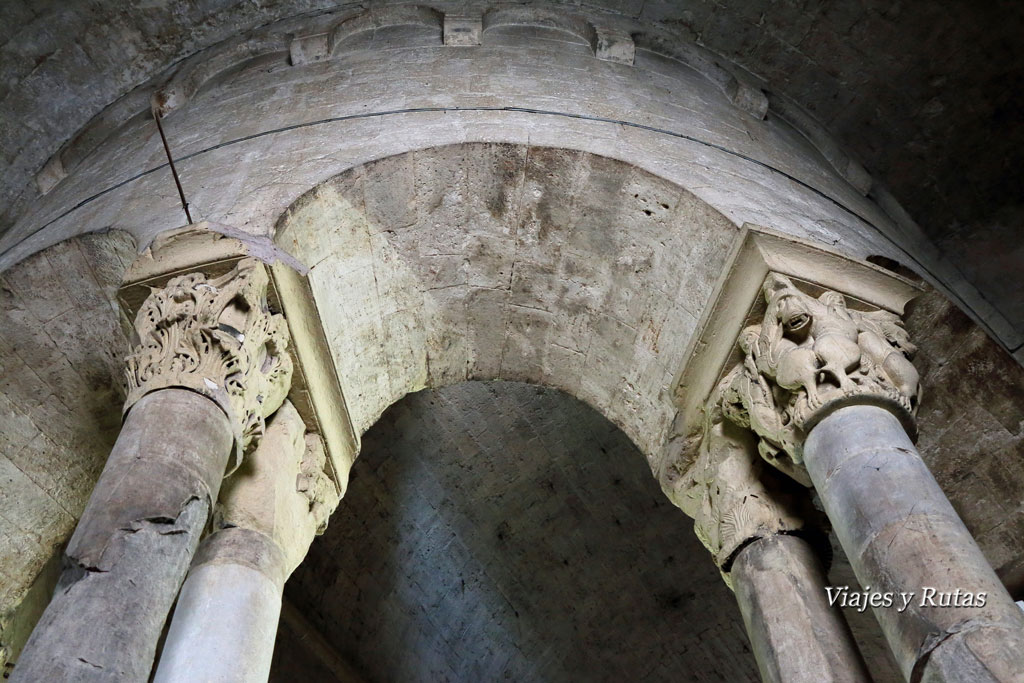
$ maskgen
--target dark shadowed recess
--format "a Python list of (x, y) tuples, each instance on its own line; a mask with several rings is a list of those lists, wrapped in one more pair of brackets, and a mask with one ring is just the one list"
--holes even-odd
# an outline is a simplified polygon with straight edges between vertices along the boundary
[[(272, 681), (414, 682), (419, 681), (717, 681), (735, 683), (760, 680), (735, 600), (693, 532), (692, 522), (665, 499), (640, 452), (619, 429), (585, 404), (560, 391), (514, 382), (470, 382), (410, 395), (391, 407), (367, 434), (346, 495), (326, 532), (286, 586), (285, 598), (308, 622), (303, 633), (284, 622), (279, 634)], [(878, 683), (899, 680), (871, 614), (847, 614)], [(311, 629), (322, 635), (331, 657), (358, 676), (333, 677), (313, 653)], [(857, 585), (840, 550), (831, 577), (841, 585)]]
[[(524, 384), (474, 382), (411, 395), (394, 405), (364, 437), (363, 451), (354, 468), (348, 492), (330, 525), (286, 587), (286, 596), (366, 681), (759, 681), (735, 600), (692, 531), (692, 522), (664, 499), (641, 454), (620, 430), (584, 404), (560, 392)], [(280, 637), (274, 680), (292, 680), (310, 657), (291, 634)], [(313, 673), (306, 680), (331, 680)]]

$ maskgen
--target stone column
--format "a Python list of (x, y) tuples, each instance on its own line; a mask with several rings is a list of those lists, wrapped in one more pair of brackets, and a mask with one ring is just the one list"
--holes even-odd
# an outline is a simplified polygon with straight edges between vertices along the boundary
[[(1024, 615), (1009, 595), (922, 460), (898, 419), (887, 409), (870, 405), (856, 405), (837, 409), (811, 429), (803, 449), (806, 466), (860, 583), (876, 592), (896, 596), (896, 607), (874, 610), (905, 677), (915, 681), (1024, 681)], [(899, 594), (912, 591), (906, 602)]]
[(865, 312), (848, 308), (842, 295), (827, 291), (815, 298), (803, 292), (785, 277), (770, 275), (764, 285), (766, 308), (761, 325), (746, 329), (740, 339), (744, 371), (723, 400), (723, 413), (737, 425), (748, 426), (760, 437), (758, 448), (763, 458), (785, 472), (812, 481), (862, 587), (879, 597), (870, 602), (905, 677), (912, 681), (1024, 681), (1024, 619), (920, 458), (911, 439), (920, 390), (917, 373), (909, 359), (915, 350), (896, 315), (883, 311)]
[(763, 680), (781, 683), (845, 683), (871, 680), (842, 612), (827, 603), (825, 570), (810, 540), (827, 544), (819, 513), (813, 508), (806, 488), (768, 467), (757, 453), (757, 438), (747, 430), (722, 418), (721, 399), (743, 371), (738, 367), (723, 380), (705, 407), (704, 431), (696, 463), (667, 491), (675, 503), (695, 519), (695, 532), (712, 554), (727, 584), (734, 590)]
[(212, 280), (196, 273), (175, 278), (149, 296), (135, 320), (135, 341), (127, 360), (128, 389), (124, 426), (65, 553), (64, 568), (53, 598), (31, 636), (12, 674), (13, 681), (146, 681), (150, 675), (158, 639), (208, 519), (233, 448), (238, 461), (262, 430), (263, 420), (283, 402), (291, 374), (282, 319), (268, 312), (265, 298), (267, 277), (262, 265), (248, 259), (225, 276)]
[(739, 551), (731, 566), (731, 576), (736, 597), (763, 680), (768, 682), (813, 681), (840, 683), (872, 680), (846, 621), (839, 609), (829, 605), (825, 590), (827, 579), (819, 556), (812, 544), (801, 536), (777, 534), (754, 540)]
[(192, 682), (231, 683), (265, 682), (269, 676), (285, 580), (303, 559), (315, 535), (321, 533), (338, 501), (337, 488), (323, 472), (326, 458), (319, 436), (306, 433), (302, 419), (287, 400), (271, 421), (259, 447), (225, 483), (215, 518), (217, 531), (203, 541), (183, 586), (154, 679), (156, 683)]

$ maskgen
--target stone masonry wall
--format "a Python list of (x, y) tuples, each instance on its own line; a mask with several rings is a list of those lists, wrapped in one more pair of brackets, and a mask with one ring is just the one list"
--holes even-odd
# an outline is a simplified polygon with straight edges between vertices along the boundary
[(90, 494), (118, 432), (121, 420), (121, 359), (126, 346), (113, 301), (124, 267), (134, 256), (134, 244), (124, 232), (74, 238), (33, 256), (0, 275), (0, 576), (0, 650), (7, 645), (4, 630), (17, 616), (15, 610), (48, 559), (68, 538)]
[(279, 227), (278, 243), (312, 266), (310, 278), (357, 429), (367, 430), (386, 407), (411, 391), (472, 379), (503, 379), (555, 386), (589, 403), (619, 425), (650, 458), (659, 452), (675, 412), (670, 392), (691, 335), (738, 232), (729, 221), (688, 192), (621, 162), (567, 150), (523, 146), (471, 144), (438, 148), (383, 159), (337, 177), (300, 200)]

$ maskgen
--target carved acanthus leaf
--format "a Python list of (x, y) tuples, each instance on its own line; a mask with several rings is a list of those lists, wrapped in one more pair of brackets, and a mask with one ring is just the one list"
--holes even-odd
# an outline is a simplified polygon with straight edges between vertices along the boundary
[(292, 360), (287, 352), (288, 334), (284, 317), (270, 313), (267, 303), (268, 276), (263, 264), (252, 258), (240, 260), (232, 271), (215, 279), (199, 272), (172, 278), (164, 287), (153, 290), (138, 312), (134, 326), (135, 340), (126, 361), (127, 395), (125, 412), (145, 394), (162, 388), (183, 387), (207, 396), (219, 404), (232, 421), (238, 446), (238, 460), (255, 446), (255, 441), (263, 432), (266, 418), (278, 408), (287, 395), (292, 375)]
[(804, 483), (809, 483), (802, 468), (802, 444), (807, 431), (832, 410), (855, 402), (886, 405), (911, 425), (920, 399), (919, 376), (910, 359), (915, 350), (898, 316), (886, 311), (863, 312), (848, 308), (842, 294), (828, 290), (816, 298), (802, 292), (786, 277), (770, 273), (763, 287), (767, 307), (761, 324), (744, 329), (738, 342), (744, 354), (742, 368), (723, 391), (723, 413), (730, 421), (754, 431), (760, 438), (759, 450), (766, 461)]

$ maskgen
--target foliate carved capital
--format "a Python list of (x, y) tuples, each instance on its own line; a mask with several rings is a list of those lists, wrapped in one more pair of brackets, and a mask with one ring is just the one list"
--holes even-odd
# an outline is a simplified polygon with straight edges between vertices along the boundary
[(133, 345), (126, 359), (127, 396), (125, 412), (146, 393), (169, 387), (183, 387), (207, 396), (219, 404), (232, 421), (238, 446), (236, 467), (242, 454), (252, 450), (263, 431), (266, 418), (280, 407), (288, 392), (293, 368), (287, 349), (289, 337), (284, 317), (270, 313), (267, 302), (268, 275), (263, 264), (250, 257), (239, 261), (233, 270), (222, 276), (211, 279), (199, 272), (171, 278), (163, 288), (153, 289), (135, 318)]
[(814, 298), (800, 290), (787, 277), (772, 273), (765, 281), (763, 291), (767, 307), (761, 323), (744, 329), (738, 342), (744, 356), (741, 369), (730, 375), (730, 380), (722, 390), (722, 413), (729, 421), (753, 431), (760, 437), (759, 452), (769, 463), (804, 483), (809, 483), (802, 469), (802, 443), (807, 432), (826, 415), (838, 407), (856, 403), (880, 404), (894, 411), (911, 430), (920, 398), (919, 375), (910, 360), (915, 350), (898, 316), (886, 311), (860, 311), (849, 308), (842, 294), (829, 290)]
[(706, 407), (703, 435), (697, 460), (679, 480), (675, 481), (669, 494), (675, 504), (695, 520), (694, 529), (697, 536), (711, 553), (727, 584), (731, 585), (729, 573), (732, 561), (741, 549), (753, 540), (774, 535), (814, 530), (824, 526), (824, 521), (811, 503), (807, 490), (775, 471), (759, 457), (756, 435), (725, 419), (721, 410), (723, 391), (741, 369), (737, 368), (716, 389)]

